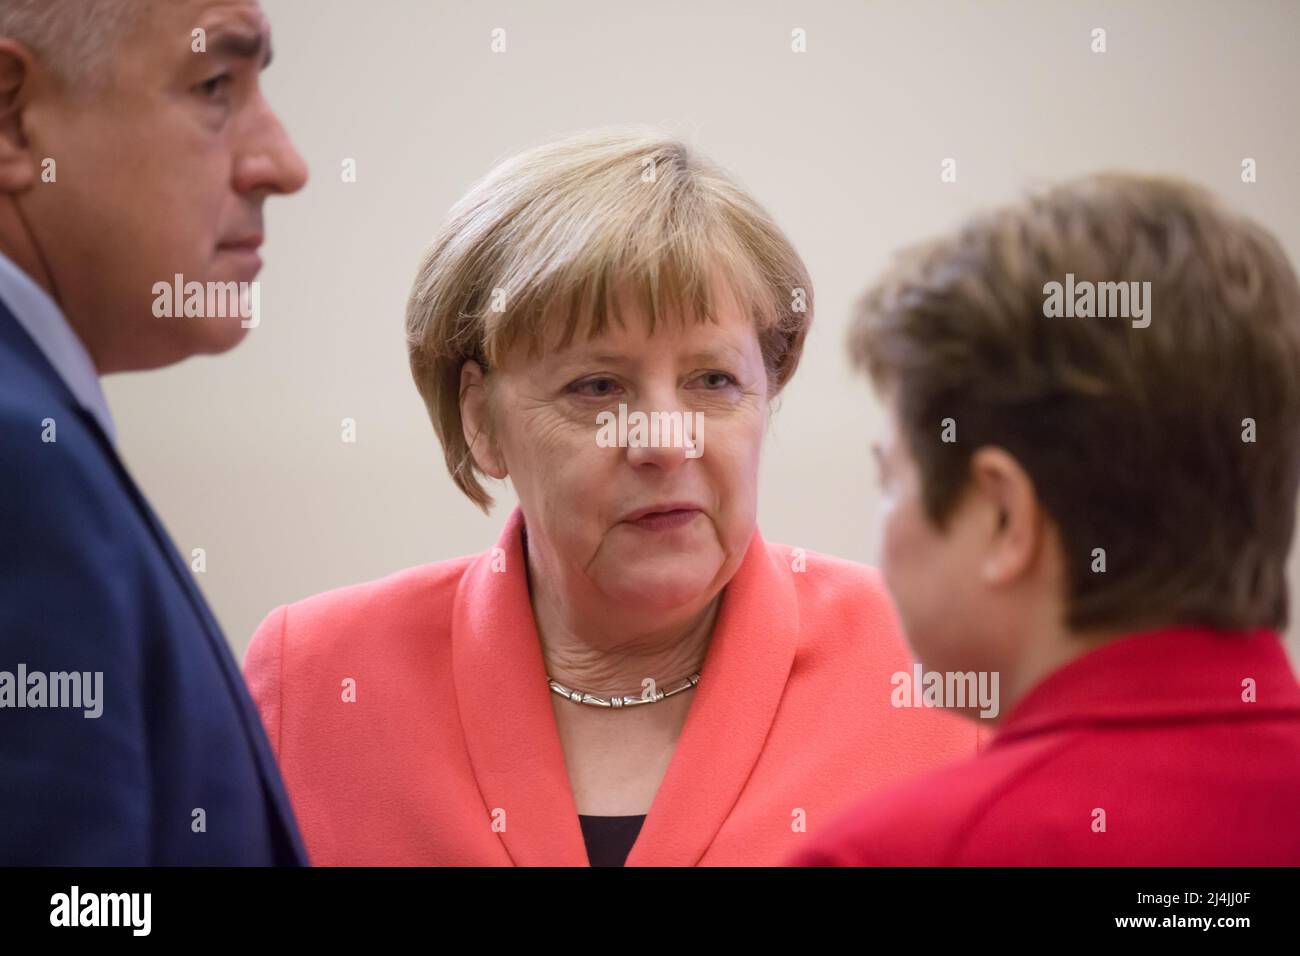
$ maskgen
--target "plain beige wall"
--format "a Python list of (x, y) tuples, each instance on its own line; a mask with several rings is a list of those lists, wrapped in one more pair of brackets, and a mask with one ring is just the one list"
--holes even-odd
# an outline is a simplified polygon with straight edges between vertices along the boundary
[[(264, 79), (268, 94), (313, 171), (304, 193), (268, 203), (261, 325), (231, 354), (106, 381), (124, 456), (185, 555), (204, 547), (208, 570), (198, 578), (240, 659), (255, 627), (272, 608), (319, 591), (492, 546), (514, 499), (504, 488), (492, 517), (485, 517), (454, 489), (406, 367), (402, 312), (420, 254), (451, 204), (498, 159), (556, 134), (605, 124), (651, 122), (677, 132), (733, 171), (786, 229), (811, 269), (818, 301), (814, 330), (767, 442), (761, 482), (760, 528), (771, 539), (872, 563), (877, 555), (876, 492), (867, 449), (882, 414), (865, 383), (851, 375), (841, 350), (849, 305), (897, 246), (950, 228), (976, 208), (1012, 199), (1031, 186), (1105, 167), (1175, 173), (1202, 182), (1270, 227), (1300, 261), (1300, 141), (1294, 97), (1300, 86), (1300, 11), (1295, 3), (785, 2), (488, 2), (263, 0), (275, 37), (275, 63)], [(1259, 182), (1240, 182), (1241, 158), (1257, 159)], [(1090, 52), (1092, 28), (1107, 30), (1107, 53)], [(940, 162), (957, 159), (958, 182), (940, 182)], [(491, 30), (506, 30), (506, 53), (490, 52)], [(791, 52), (793, 29), (807, 30), (807, 53)], [(344, 417), (357, 421), (356, 444), (340, 440)], [(358, 182), (342, 182), (343, 159), (356, 159)], [(1293, 601), (1300, 613), (1300, 578), (1292, 563)]]

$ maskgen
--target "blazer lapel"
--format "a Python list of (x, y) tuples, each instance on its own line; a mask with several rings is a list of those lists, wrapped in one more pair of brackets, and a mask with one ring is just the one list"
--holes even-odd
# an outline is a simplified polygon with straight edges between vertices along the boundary
[[(499, 541), (495, 572), (491, 552), (476, 557), (461, 582), (453, 622), (453, 670), (457, 701), (472, 766), (486, 805), (481, 826), (491, 828), (493, 813), (505, 825), (500, 836), (513, 863), (532, 866), (585, 866), (588, 860), (552, 708), (539, 641), (528, 595), (522, 544), (523, 514), (515, 508)], [(797, 606), (789, 570), (779, 567), (756, 530), (741, 566), (728, 585), (691, 707), (668, 769), (626, 865), (680, 866), (697, 864), (734, 805), (761, 752), (785, 687), (797, 645)]]
[(91, 413), (77, 405), (76, 411), (99, 441), (102, 451), (110, 460), (124, 489), (144, 519), (176, 583), (185, 595), (197, 619), (209, 649), (215, 657), (237, 709), (261, 776), (280, 823), (299, 862), (306, 865), (308, 858), (275, 761), (270, 751), (260, 719), (253, 706), (244, 682), (221, 630), (167, 531), (124, 465), (112, 444)]
[(690, 866), (697, 865), (736, 802), (757, 761), (770, 730), (790, 672), (798, 642), (797, 605), (791, 573), (770, 552), (756, 528), (742, 564), (724, 592), (718, 618), (687, 719), (663, 781), (625, 865), (632, 866)]
[(589, 863), (553, 712), (540, 644), (529, 599), (522, 539), (523, 515), (517, 507), (508, 520), (495, 551), (478, 556), (465, 573), (458, 591), (453, 621), (453, 676), (457, 702), (473, 770), (486, 806), (480, 824), (486, 833), (496, 828), (513, 863), (523, 866), (585, 866)]
[(91, 415), (84, 413), (109, 449), (121, 478), (153, 533), (154, 539), (171, 571), (174, 579), (187, 597), (209, 646), (216, 659), (237, 709), (266, 790), (281, 826), (299, 863), (305, 866), (308, 862), (308, 856), (291, 809), (279, 770), (269, 746), (261, 720), (253, 705), (245, 683), (223, 634), (167, 531), (145, 497), (139, 490)]

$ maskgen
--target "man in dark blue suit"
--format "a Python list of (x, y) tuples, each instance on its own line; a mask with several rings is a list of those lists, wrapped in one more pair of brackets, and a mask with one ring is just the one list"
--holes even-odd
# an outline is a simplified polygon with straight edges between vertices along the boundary
[(151, 368), (232, 348), (256, 323), (254, 309), (212, 309), (213, 296), (159, 308), (158, 288), (181, 282), (208, 289), (255, 288), (264, 200), (301, 189), (307, 170), (261, 93), (258, 75), (269, 59), (269, 32), (256, 0), (5, 0), (0, 7), (0, 864), (305, 864), (306, 854), (265, 735), (225, 640), (166, 532), (115, 452), (113, 424), (97, 376)]

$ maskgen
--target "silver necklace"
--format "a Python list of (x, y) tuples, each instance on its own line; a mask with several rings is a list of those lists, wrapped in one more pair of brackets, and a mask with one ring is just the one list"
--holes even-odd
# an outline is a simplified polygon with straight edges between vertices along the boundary
[(653, 696), (634, 696), (628, 695), (604, 698), (584, 692), (568, 688), (548, 676), (548, 685), (553, 692), (576, 703), (602, 707), (620, 708), (655, 703), (696, 686), (700, 679), (700, 673), (696, 672), (681, 682), (678, 686), (666, 691), (657, 688)]

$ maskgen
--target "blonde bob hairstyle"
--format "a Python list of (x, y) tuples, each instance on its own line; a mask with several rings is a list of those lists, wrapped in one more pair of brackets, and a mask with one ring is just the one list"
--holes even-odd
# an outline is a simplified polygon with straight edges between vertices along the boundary
[(406, 329), (411, 372), (439, 438), (453, 482), (486, 513), (491, 503), (464, 435), (460, 407), (461, 369), (468, 360), (478, 362), (487, 376), (518, 343), (532, 356), (601, 334), (611, 321), (623, 327), (618, 302), (629, 302), (654, 331), (655, 322), (716, 321), (719, 287), (753, 314), (772, 398), (795, 372), (814, 310), (811, 283), (803, 262), (769, 215), (716, 164), (658, 130), (635, 127), (597, 130), (549, 142), (500, 162), (455, 205), (422, 259), (407, 306)]

